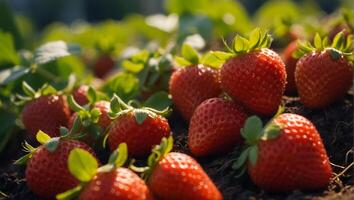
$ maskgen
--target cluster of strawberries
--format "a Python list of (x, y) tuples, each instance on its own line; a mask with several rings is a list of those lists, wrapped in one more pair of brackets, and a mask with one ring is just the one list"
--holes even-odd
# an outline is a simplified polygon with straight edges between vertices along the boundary
[[(175, 70), (170, 78), (169, 89), (175, 107), (189, 124), (188, 145), (193, 156), (200, 157), (218, 155), (229, 152), (236, 146), (240, 145), (244, 146), (244, 150), (232, 167), (241, 173), (248, 171), (251, 179), (259, 187), (272, 192), (287, 192), (295, 189), (310, 190), (324, 188), (329, 184), (332, 174), (330, 162), (320, 136), (313, 124), (304, 117), (296, 114), (282, 113), (281, 103), (284, 92), (293, 93), (297, 91), (303, 104), (310, 108), (322, 108), (343, 97), (352, 85), (353, 74), (352, 55), (352, 34), (345, 38), (342, 31), (334, 38), (332, 44), (316, 35), (313, 46), (306, 42), (298, 43), (295, 49), (292, 44), (284, 53), (286, 66), (280, 56), (269, 48), (271, 43), (271, 36), (259, 29), (255, 29), (248, 39), (236, 36), (228, 52), (212, 51), (207, 59), (201, 59), (196, 51), (186, 44), (182, 48), (183, 58), (177, 58), (187, 66)], [(219, 200), (223, 198), (220, 192), (199, 164), (190, 156), (182, 153), (172, 152), (173, 143), (169, 123), (165, 117), (169, 110), (159, 111), (148, 107), (136, 108), (114, 95), (110, 101), (97, 101), (96, 91), (88, 86), (81, 86), (67, 96), (49, 86), (42, 87), (39, 91), (35, 91), (24, 82), (23, 89), (27, 97), (21, 97), (27, 102), (22, 112), (22, 121), (28, 133), (36, 137), (41, 146), (35, 148), (25, 142), (24, 147), (29, 153), (16, 163), (27, 163), (26, 178), (29, 188), (39, 196), (47, 198), (70, 199), (77, 198), (86, 200), (95, 199), (126, 199), (143, 200), (154, 199), (177, 200)], [(92, 147), (106, 140), (112, 153), (107, 164), (99, 167), (100, 163), (97, 158)], [(151, 152), (146, 167), (135, 166), (133, 162), (125, 164), (128, 157), (145, 158)], [(267, 116), (274, 115), (272, 119), (264, 125), (261, 119), (254, 115)], [(221, 68), (211, 68), (206, 60), (220, 63)]]

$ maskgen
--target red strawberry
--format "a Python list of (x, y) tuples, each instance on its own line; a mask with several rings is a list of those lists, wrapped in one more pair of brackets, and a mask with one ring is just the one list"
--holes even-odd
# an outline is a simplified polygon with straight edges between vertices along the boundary
[(60, 139), (58, 142), (58, 146), (53, 151), (47, 149), (46, 144), (39, 147), (33, 152), (30, 158), (26, 168), (26, 179), (28, 187), (36, 194), (42, 197), (47, 198), (54, 198), (58, 194), (78, 185), (79, 182), (69, 173), (67, 166), (67, 161), (70, 151), (75, 148), (79, 148), (84, 149), (94, 154), (93, 150), (88, 146), (84, 143), (75, 140), (65, 139)]
[(67, 126), (70, 116), (70, 109), (66, 100), (66, 97), (61, 95), (48, 95), (46, 96), (41, 96), (27, 103), (22, 111), (22, 121), (28, 133), (34, 136), (40, 130), (41, 130), (47, 133), (51, 136), (59, 136), (59, 130), (60, 126)]
[(194, 155), (200, 156), (204, 156), (226, 152), (233, 148), (236, 144), (240, 144), (242, 141), (240, 131), (246, 119), (247, 115), (242, 107), (229, 101), (219, 98), (213, 98), (205, 101), (197, 107), (192, 117), (189, 125), (188, 144), (191, 151)]
[[(60, 194), (56, 196), (59, 199), (72, 199), (76, 198), (82, 200), (98, 200), (102, 199), (109, 200), (152, 200), (152, 197), (147, 186), (143, 180), (133, 172), (131, 170), (122, 167), (126, 162), (128, 155), (127, 145), (123, 142), (111, 155), (107, 164), (99, 168), (98, 169), (98, 164), (94, 157), (88, 152), (81, 149), (75, 149), (71, 151), (68, 160), (68, 166), (70, 173), (83, 183), (79, 185), (79, 186)], [(82, 158), (85, 158), (86, 163), (82, 163)]]
[(114, 60), (108, 55), (103, 55), (98, 58), (93, 67), (94, 74), (98, 77), (100, 78), (104, 78), (113, 68), (115, 64)]
[[(234, 50), (229, 49), (236, 55), (225, 62), (221, 69), (221, 85), (225, 92), (229, 95), (236, 101), (242, 103), (246, 108), (255, 113), (263, 115), (269, 115), (275, 112), (280, 104), (285, 89), (286, 79), (286, 73), (285, 66), (279, 55), (267, 48), (270, 46), (271, 40), (270, 36), (260, 32), (261, 30), (257, 29), (251, 33), (251, 34), (252, 41), (243, 44), (245, 39), (240, 37), (236, 37), (234, 43)], [(252, 36), (255, 35), (259, 38), (257, 40)]]
[(97, 102), (96, 102), (93, 107), (99, 109), (99, 110), (101, 113), (98, 123), (101, 127), (105, 129), (110, 125), (112, 121), (109, 117), (108, 113), (110, 110), (110, 102), (102, 100)]
[(221, 93), (219, 77), (219, 71), (200, 64), (181, 68), (180, 68), (173, 73), (170, 79), (169, 86), (169, 90), (172, 97), (173, 102), (176, 107), (180, 112), (185, 119), (189, 121), (193, 113), (197, 106), (205, 100), (213, 97), (217, 97)]
[(109, 200), (144, 200), (148, 200), (152, 199), (149, 193), (148, 188), (142, 179), (129, 169), (125, 168), (118, 168), (108, 172), (103, 172), (97, 173), (84, 189), (81, 193), (79, 199), (82, 200), (98, 200), (102, 199)]
[(89, 101), (87, 97), (87, 93), (89, 89), (89, 86), (87, 85), (82, 85), (80, 86), (73, 91), (73, 96), (75, 100), (78, 104), (82, 106), (88, 103), (89, 103)]
[[(222, 200), (223, 198), (220, 192), (199, 164), (191, 157), (182, 153), (173, 152), (169, 153), (173, 146), (172, 136), (167, 140), (163, 138), (161, 145), (155, 147), (154, 152), (149, 158), (150, 165), (148, 170), (143, 175), (148, 175), (148, 185), (150, 189), (158, 199), (165, 200)], [(157, 150), (161, 154), (156, 154)]]
[(113, 150), (117, 148), (118, 144), (124, 142), (129, 146), (129, 150), (130, 156), (143, 156), (148, 155), (154, 145), (159, 144), (159, 143), (163, 137), (168, 137), (170, 134), (170, 128), (167, 120), (163, 117), (159, 115), (153, 116), (151, 114), (147, 116), (145, 120), (140, 124), (137, 121), (135, 115), (136, 111), (132, 111), (121, 115), (113, 121), (113, 123), (108, 132), (108, 141), (110, 149)]
[(111, 103), (111, 110), (116, 116), (109, 129), (108, 134), (108, 143), (111, 150), (115, 150), (120, 143), (126, 143), (129, 147), (130, 156), (141, 156), (148, 155), (154, 145), (159, 144), (163, 137), (168, 137), (171, 133), (169, 125), (167, 120), (159, 114), (166, 114), (153, 109), (145, 107), (141, 109), (137, 109), (130, 106), (124, 103), (118, 96), (114, 96)]
[(287, 76), (286, 93), (290, 95), (295, 94), (297, 90), (296, 88), (295, 79), (295, 74), (296, 64), (298, 60), (291, 55), (296, 51), (297, 47), (297, 41), (293, 41), (286, 47), (283, 53), (283, 57), (286, 69)]
[(245, 126), (242, 131), (242, 134), (245, 138), (247, 142), (251, 146), (242, 153), (240, 158), (235, 165), (239, 166), (249, 158), (248, 171), (253, 182), (260, 187), (266, 190), (276, 192), (287, 192), (298, 189), (303, 190), (313, 190), (323, 188), (328, 185), (332, 175), (332, 171), (328, 157), (320, 136), (313, 124), (305, 118), (299, 115), (287, 113), (277, 116), (267, 124), (262, 131), (262, 123), (258, 117), (252, 117), (247, 120)]
[(332, 47), (326, 47), (326, 45), (322, 45), (322, 41), (319, 35), (316, 36), (315, 41), (316, 48), (311, 46), (308, 44), (304, 44), (299, 47), (298, 54), (299, 57), (305, 54), (297, 63), (295, 74), (295, 78), (296, 84), (300, 98), (304, 105), (310, 108), (322, 108), (343, 97), (352, 85), (353, 77), (353, 65), (350, 56), (345, 56), (352, 52), (351, 40), (345, 40), (342, 32), (335, 37)]

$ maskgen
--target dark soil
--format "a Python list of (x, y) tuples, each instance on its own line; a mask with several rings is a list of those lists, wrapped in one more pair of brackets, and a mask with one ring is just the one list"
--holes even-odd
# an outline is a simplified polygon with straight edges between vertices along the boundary
[[(353, 143), (353, 95), (347, 95), (345, 99), (333, 104), (326, 109), (318, 110), (311, 110), (306, 108), (300, 103), (298, 98), (284, 97), (284, 103), (286, 106), (286, 112), (296, 113), (305, 116), (314, 123), (321, 135), (331, 161), (334, 172), (333, 178), (328, 188), (323, 190), (307, 192), (298, 191), (294, 191), (290, 193), (280, 194), (269, 193), (258, 188), (254, 185), (246, 175), (236, 179), (237, 172), (233, 171), (231, 167), (233, 162), (241, 152), (241, 147), (236, 147), (231, 153), (215, 157), (204, 158), (198, 160), (206, 171), (216, 184), (223, 194), (225, 200), (238, 199), (324, 199), (328, 200), (347, 199), (354, 199), (353, 162), (353, 156), (354, 152)], [(0, 156), (0, 196), (7, 195), (2, 199), (26, 199), (28, 200), (41, 199), (36, 196), (27, 188), (24, 176), (24, 166), (15, 166), (11, 164), (12, 160), (20, 157), (22, 153), (19, 151), (21, 142), (26, 138), (20, 137), (25, 134), (19, 133), (8, 146), (10, 146)], [(186, 142), (188, 125), (183, 122), (180, 116), (174, 113), (169, 119), (174, 134), (175, 142), (175, 150), (182, 152), (189, 153)], [(103, 163), (107, 159), (108, 151), (99, 153)]]

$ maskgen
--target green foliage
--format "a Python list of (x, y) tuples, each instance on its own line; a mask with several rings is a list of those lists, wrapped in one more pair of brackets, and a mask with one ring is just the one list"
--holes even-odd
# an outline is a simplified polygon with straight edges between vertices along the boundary
[(19, 64), (19, 57), (16, 51), (14, 44), (12, 35), (9, 33), (4, 32), (0, 31), (0, 53), (1, 51), (0, 58), (0, 69), (4, 66), (15, 65)]
[(74, 148), (70, 153), (68, 159), (68, 167), (71, 174), (80, 181), (83, 182), (87, 182), (91, 180), (96, 173), (96, 171), (98, 167), (98, 163), (95, 157), (85, 150), (78, 148)]
[(124, 73), (120, 73), (106, 81), (102, 87), (101, 86), (101, 91), (107, 93), (108, 96), (113, 96), (114, 92), (115, 93), (120, 96), (123, 100), (128, 100), (132, 99), (137, 95), (139, 87), (139, 79), (131, 73), (126, 73), (122, 72)]

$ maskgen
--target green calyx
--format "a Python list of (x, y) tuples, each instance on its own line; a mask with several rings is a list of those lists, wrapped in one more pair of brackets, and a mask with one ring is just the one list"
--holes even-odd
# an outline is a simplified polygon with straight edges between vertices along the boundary
[(152, 150), (152, 152), (148, 158), (146, 167), (138, 167), (133, 165), (133, 163), (130, 164), (129, 168), (136, 172), (137, 172), (141, 173), (141, 177), (146, 181), (149, 179), (153, 171), (160, 160), (172, 150), (173, 146), (173, 138), (174, 137), (170, 136), (168, 138), (164, 137), (162, 139), (160, 144), (155, 146)]
[(317, 32), (314, 38), (314, 42), (313, 46), (310, 42), (306, 41), (298, 41), (297, 48), (297, 49), (293, 54), (292, 56), (297, 59), (298, 59), (305, 55), (306, 54), (313, 52), (318, 52), (325, 51), (329, 52), (332, 58), (332, 59), (337, 60), (343, 56), (349, 61), (354, 61), (353, 48), (353, 35), (351, 34), (346, 37), (344, 35), (343, 31), (342, 31), (335, 35), (331, 45), (330, 43), (329, 45), (328, 39), (327, 37), (321, 38), (321, 37)]
[[(44, 148), (48, 150), (50, 152), (54, 152), (57, 148), (59, 144), (61, 138), (69, 137), (67, 135), (58, 137), (54, 137), (52, 138), (47, 134), (44, 132), (40, 130), (39, 130), (36, 135), (36, 138), (39, 143), (44, 146)], [(22, 146), (24, 151), (28, 153), (27, 154), (14, 162), (14, 164), (21, 165), (26, 164), (28, 160), (32, 157), (33, 153), (39, 149), (33, 147), (25, 141)]]
[(24, 95), (22, 95), (16, 94), (15, 97), (19, 100), (16, 100), (15, 104), (17, 105), (21, 105), (26, 104), (24, 103), (34, 100), (32, 99), (36, 99), (42, 96), (44, 96), (56, 94), (60, 94), (60, 91), (58, 91), (52, 86), (48, 84), (45, 84), (40, 88), (36, 91), (26, 82), (24, 80), (22, 83), (22, 89), (24, 93)]
[(101, 113), (99, 109), (95, 108), (91, 108), (97, 100), (96, 93), (92, 87), (90, 87), (88, 91), (87, 98), (88, 96), (89, 102), (88, 104), (84, 106), (80, 106), (75, 100), (72, 95), (68, 96), (67, 100), (68, 100), (69, 107), (77, 113), (80, 119), (83, 126), (86, 127), (91, 126), (89, 125), (98, 123)]
[(264, 48), (269, 48), (272, 41), (272, 37), (267, 32), (260, 29), (261, 28), (255, 28), (250, 34), (248, 39), (238, 35), (233, 39), (231, 46), (228, 45), (224, 39), (223, 40), (224, 44), (228, 50), (228, 52), (218, 51), (210, 51), (205, 54), (201, 59), (201, 63), (214, 68), (219, 68), (229, 59), (238, 55), (244, 54), (252, 51)]
[(239, 35), (236, 35), (232, 42), (232, 45), (230, 46), (223, 40), (226, 47), (229, 51), (231, 53), (235, 55), (238, 55), (250, 52), (256, 50), (264, 48), (269, 48), (271, 44), (272, 40), (272, 38), (270, 34), (269, 35), (266, 31), (259, 29), (261, 28), (256, 28), (250, 33), (249, 38), (250, 39), (247, 39)]
[(56, 198), (61, 200), (65, 200), (76, 199), (80, 193), (87, 183), (91, 181), (94, 176), (98, 173), (104, 173), (109, 172), (124, 165), (128, 157), (128, 151), (126, 143), (121, 143), (115, 151), (113, 151), (109, 158), (108, 164), (100, 167), (98, 162), (96, 158), (92, 154), (85, 150), (78, 148), (73, 149), (70, 153), (68, 159), (68, 168), (70, 172), (76, 179), (80, 181), (80, 184), (72, 189), (57, 195)]
[(283, 112), (283, 108), (281, 106), (276, 114), (264, 127), (260, 118), (256, 116), (252, 116), (247, 119), (244, 126), (241, 130), (241, 134), (244, 139), (247, 146), (240, 155), (238, 159), (234, 162), (232, 168), (236, 170), (240, 170), (240, 174), (237, 176), (241, 176), (245, 172), (247, 167), (246, 163), (249, 162), (253, 167), (257, 163), (258, 155), (258, 144), (261, 140), (264, 141), (271, 140), (276, 138), (280, 135), (282, 127), (279, 125), (274, 123), (273, 119), (279, 115)]
[(174, 57), (176, 63), (181, 66), (187, 66), (196, 65), (200, 64), (200, 58), (201, 60), (199, 53), (193, 47), (186, 43), (185, 42), (182, 46), (181, 51), (181, 56), (183, 57), (177, 56)]
[(111, 100), (109, 116), (113, 119), (118, 118), (118, 117), (128, 113), (133, 112), (135, 118), (137, 123), (140, 125), (143, 123), (148, 116), (149, 116), (156, 119), (157, 115), (166, 116), (170, 113), (170, 111), (169, 107), (168, 107), (161, 111), (159, 111), (155, 109), (147, 107), (137, 108), (135, 108), (131, 105), (126, 104), (120, 97), (115, 94)]

